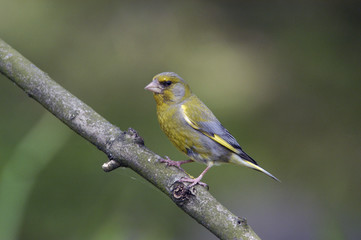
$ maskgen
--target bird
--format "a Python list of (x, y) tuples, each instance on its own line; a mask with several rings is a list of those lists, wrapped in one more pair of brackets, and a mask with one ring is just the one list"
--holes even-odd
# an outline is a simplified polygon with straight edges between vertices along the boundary
[(200, 162), (207, 165), (204, 171), (196, 178), (190, 177), (181, 178), (180, 182), (187, 183), (189, 188), (198, 184), (202, 186), (208, 185), (200, 181), (211, 167), (223, 163), (231, 163), (245, 166), (263, 173), (280, 182), (276, 177), (259, 166), (256, 161), (243, 151), (241, 147), (236, 140), (220, 122), (211, 111), (191, 90), (188, 84), (177, 74), (173, 72), (163, 72), (154, 76), (152, 80), (144, 89), (152, 92), (156, 103), (157, 115), (160, 127), (176, 148), (188, 156), (190, 159), (183, 161), (174, 161), (166, 157), (161, 159), (161, 162), (165, 163), (169, 166), (174, 166), (182, 170), (181, 165), (190, 162)]

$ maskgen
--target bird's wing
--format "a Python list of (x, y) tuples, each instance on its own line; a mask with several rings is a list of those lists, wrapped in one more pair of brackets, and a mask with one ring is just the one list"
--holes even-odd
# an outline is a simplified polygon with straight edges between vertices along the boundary
[(244, 152), (236, 140), (228, 131), (218, 120), (210, 110), (198, 99), (188, 103), (181, 105), (182, 114), (186, 122), (194, 129), (199, 131), (214, 141), (238, 155), (243, 159), (253, 163), (257, 164), (253, 159)]

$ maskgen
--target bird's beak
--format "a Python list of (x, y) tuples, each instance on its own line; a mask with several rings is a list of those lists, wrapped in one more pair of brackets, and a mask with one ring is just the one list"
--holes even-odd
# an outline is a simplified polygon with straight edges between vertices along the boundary
[(162, 91), (162, 90), (158, 81), (159, 80), (153, 80), (152, 82), (148, 84), (145, 88), (145, 90), (148, 90), (155, 93), (161, 93)]

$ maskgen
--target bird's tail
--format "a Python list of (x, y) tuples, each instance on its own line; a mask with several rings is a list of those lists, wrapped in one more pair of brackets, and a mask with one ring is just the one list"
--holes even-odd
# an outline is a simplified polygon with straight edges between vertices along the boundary
[(230, 157), (230, 162), (235, 164), (238, 165), (242, 165), (253, 169), (263, 173), (267, 175), (277, 181), (280, 182), (280, 180), (278, 179), (270, 173), (259, 166), (258, 166), (256, 162), (254, 160), (254, 163), (250, 161), (243, 159), (238, 155), (236, 154), (232, 154), (231, 159)]

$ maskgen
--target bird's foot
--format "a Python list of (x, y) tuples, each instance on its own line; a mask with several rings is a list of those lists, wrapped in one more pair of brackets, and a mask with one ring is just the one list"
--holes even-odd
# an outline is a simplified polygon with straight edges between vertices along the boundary
[(186, 163), (193, 162), (193, 160), (188, 159), (190, 160), (180, 161), (175, 161), (171, 160), (168, 156), (165, 156), (165, 158), (158, 160), (162, 163), (166, 163), (168, 167), (169, 166), (173, 166), (183, 171), (185, 170), (181, 167), (181, 165)]
[(200, 176), (196, 178), (192, 178), (184, 177), (182, 178), (178, 181), (185, 183), (183, 182), (192, 183), (186, 187), (188, 188), (189, 189), (196, 185), (197, 184), (206, 188), (207, 189), (209, 189), (209, 187), (206, 183), (199, 181), (201, 180), (203, 176)]

